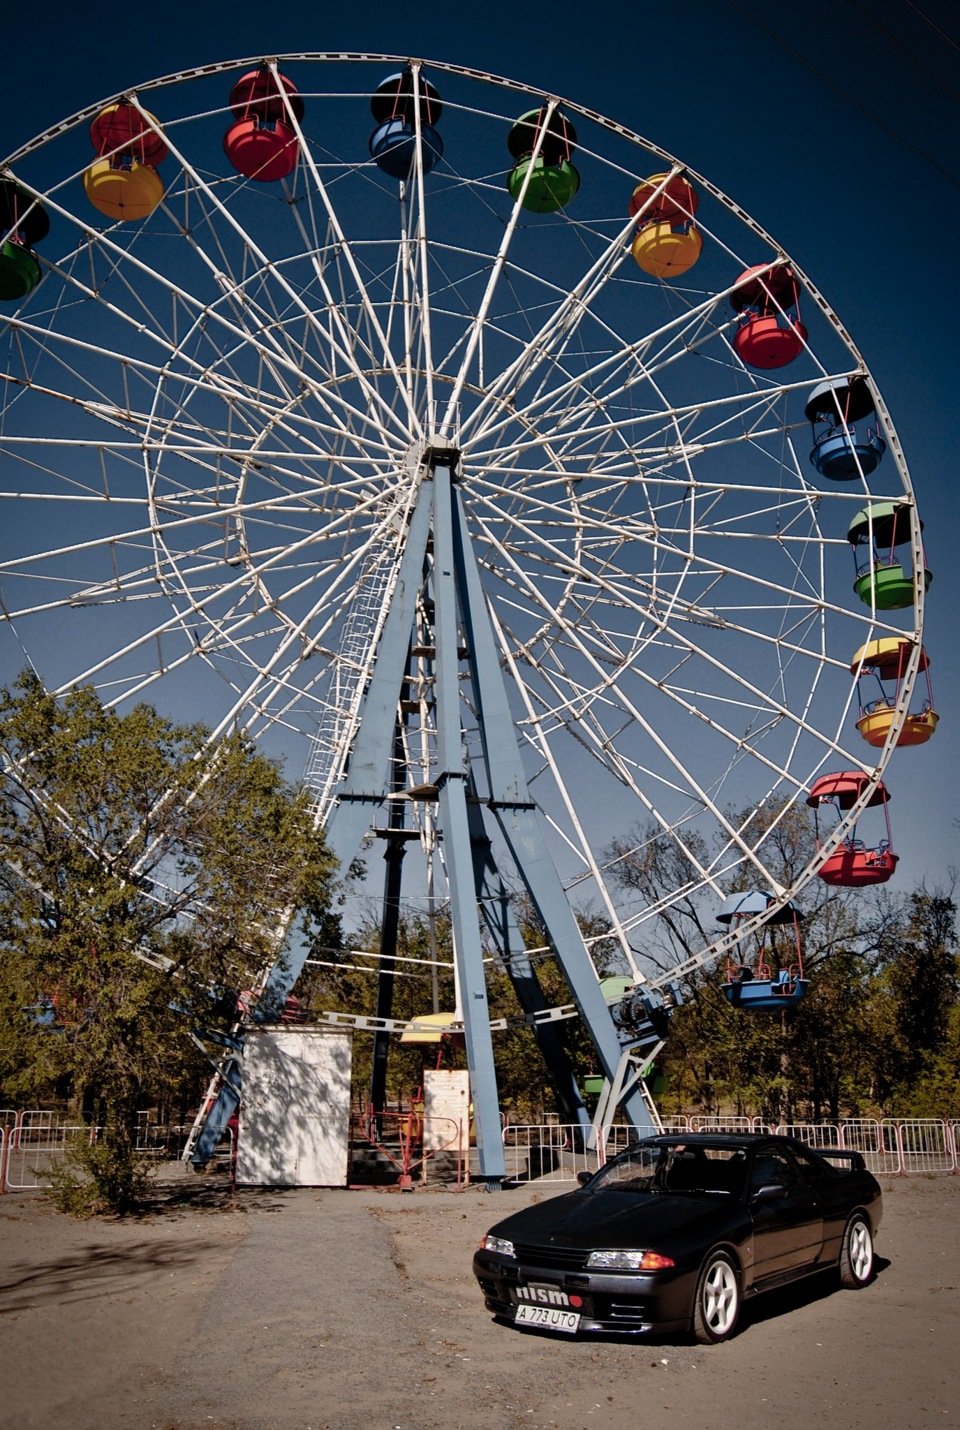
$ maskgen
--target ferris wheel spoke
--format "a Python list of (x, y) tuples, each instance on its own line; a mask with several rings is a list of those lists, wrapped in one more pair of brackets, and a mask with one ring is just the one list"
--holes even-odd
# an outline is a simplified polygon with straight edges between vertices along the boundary
[[(620, 948), (635, 980), (667, 978), (658, 932), (681, 908), (693, 932), (678, 935), (678, 958), (694, 967), (727, 945), (705, 930), (729, 887), (764, 889), (778, 907), (818, 871), (813, 854), (788, 891), (772, 845), (822, 768), (861, 770), (873, 790), (891, 752), (862, 742), (851, 651), (879, 638), (919, 641), (922, 592), (909, 616), (853, 593), (848, 573), (851, 520), (881, 501), (907, 507), (913, 527), (904, 580), (922, 561), (909, 476), (887, 411), (846, 331), (802, 271), (767, 305), (778, 332), (789, 334), (802, 297), (807, 332), (789, 365), (752, 364), (744, 270), (771, 277), (789, 259), (738, 206), (658, 147), (591, 112), (474, 70), (385, 57), (300, 55), (183, 72), (76, 116), (19, 152), (4, 170), (4, 203), (31, 195), (43, 285), (0, 311), (7, 335), (1, 360), (0, 652), (30, 660), (57, 692), (88, 680), (114, 709), (144, 698), (220, 736), (239, 729), (303, 774), (312, 818), (325, 820), (358, 750), (379, 749), (399, 707), (409, 799), (407, 882), (420, 881), (432, 910), (450, 899), (449, 874), (471, 861), (448, 831), (422, 796), (437, 783), (442, 731), (463, 728), (466, 772), (482, 799), (494, 777), (475, 750), (511, 722), (557, 881), (590, 914), (590, 943)], [(845, 392), (862, 377), (883, 439), (847, 483), (826, 476), (806, 437), (814, 387)], [(582, 192), (558, 206), (548, 185), (530, 201), (531, 174), (558, 113), (574, 125)], [(436, 503), (447, 470), (472, 548), (453, 574), (437, 571)], [(117, 204), (79, 183), (77, 145), (90, 123), (98, 165), (108, 124)], [(504, 825), (480, 813), (502, 890), (530, 874)], [(401, 144), (388, 163), (356, 127), (365, 96), (379, 128), (387, 106)], [(683, 223), (665, 225), (697, 272), (676, 273), (661, 226), (679, 192)], [(240, 153), (237, 127), (279, 159), (271, 177)], [(442, 681), (436, 678), (437, 628), (456, 606), (462, 630), (443, 629)], [(135, 135), (149, 104), (158, 109), (141, 152)], [(224, 152), (215, 129), (229, 108), (234, 139)], [(521, 98), (538, 106), (519, 120), (503, 111)], [(918, 660), (896, 695), (902, 720)], [(632, 861), (660, 877), (631, 884)], [(391, 685), (410, 639), (403, 690)], [(624, 212), (632, 184), (647, 207)], [(145, 215), (125, 206), (149, 189)], [(263, 969), (248, 986), (280, 984)], [(371, 75), (387, 59), (402, 75)]]
[[(170, 362), (183, 365), (201, 379), (196, 385), (202, 392), (210, 381), (226, 401), (233, 397), (263, 399), (262, 382), (251, 390), (248, 378), (229, 371), (229, 347), (212, 346), (218, 369), (227, 368), (226, 378), (220, 370), (210, 379), (211, 363), (206, 354), (192, 356), (184, 350), (192, 332), (209, 348), (209, 325), (240, 353), (257, 356), (275, 384), (277, 403), (288, 403), (299, 392), (303, 378), (303, 365), (298, 351), (287, 352), (275, 333), (272, 314), (269, 325), (255, 324), (246, 304), (239, 304), (228, 318), (221, 305), (234, 291), (225, 275), (212, 263), (192, 235), (184, 235), (189, 247), (200, 256), (208, 273), (215, 281), (220, 302), (193, 293), (113, 240), (107, 232), (95, 235), (95, 249), (104, 252), (119, 270), (136, 272), (147, 284), (155, 283), (192, 316), (190, 324), (174, 346), (148, 308), (149, 321), (144, 321), (144, 312), (129, 313), (112, 302), (106, 308), (139, 338), (154, 339), (169, 355)], [(343, 430), (344, 418), (382, 446), (381, 427), (372, 425), (368, 410), (348, 401), (336, 387), (324, 389), (313, 383), (310, 394), (330, 416), (332, 430)], [(63, 280), (102, 304), (102, 295), (67, 268)], [(84, 224), (64, 206), (50, 204), (59, 215), (85, 228)], [(66, 340), (57, 333), (55, 339)]]
[[(767, 711), (771, 720), (795, 722), (825, 748), (837, 753), (845, 753), (836, 741), (798, 718), (796, 712), (763, 690), (684, 633), (678, 632), (674, 624), (660, 616), (652, 606), (643, 607), (632, 601), (631, 606), (657, 626), (662, 636), (668, 636), (684, 662), (695, 656), (703, 665), (742, 691), (744, 713), (751, 717), (759, 710)], [(584, 659), (602, 683), (596, 689), (602, 691), (604, 700), (616, 701), (617, 707), (650, 734), (646, 721), (640, 716), (632, 698), (627, 696), (616, 672), (630, 665), (629, 657), (615, 645), (611, 648), (605, 628), (593, 629), (599, 643), (597, 651), (592, 650), (587, 636), (592, 629), (579, 609), (573, 618), (557, 617), (569, 650)], [(665, 678), (651, 676), (638, 666), (636, 678), (656, 688), (735, 746), (742, 747), (744, 739), (743, 727), (731, 729), (703, 709), (704, 698), (702, 692), (698, 702), (691, 699), (694, 691), (685, 692)], [(531, 582), (501, 546), (500, 561), (512, 565), (520, 590), (542, 602), (542, 583)], [(778, 776), (788, 778), (787, 771), (760, 750), (753, 749), (756, 758)], [(584, 718), (580, 703), (563, 714), (564, 721)], [(821, 652), (800, 646), (797, 651), (820, 661)], [(702, 614), (694, 608), (689, 613), (690, 619), (702, 623)], [(811, 619), (820, 620), (819, 607), (814, 607), (809, 614)], [(559, 718), (557, 711), (551, 711), (551, 718)], [(703, 790), (697, 789), (697, 797), (703, 797)]]
[[(346, 263), (366, 322), (377, 341), (377, 348), (367, 345), (364, 350), (367, 358), (378, 359), (393, 377), (397, 394), (405, 402), (410, 435), (418, 428), (418, 416), (412, 403), (408, 382), (396, 362), (388, 334), (383, 327), (375, 304), (365, 283), (350, 240), (341, 223), (328, 188), (321, 175), (309, 142), (302, 130), (300, 121), (286, 93), (277, 80), (278, 92), (282, 94), (288, 122), (298, 137), (303, 162), (310, 176), (312, 186), (307, 198), (312, 206), (314, 197), (319, 198), (335, 245), (337, 261)], [(323, 273), (314, 259), (314, 268), (319, 282), (325, 287)], [(276, 80), (278, 73), (276, 61), (269, 66)]]
[[(619, 347), (599, 361), (566, 374), (559, 365), (576, 329), (561, 328), (559, 347), (554, 353), (542, 339), (537, 349), (538, 365), (545, 369), (539, 390), (524, 396), (523, 411), (530, 424), (549, 425), (560, 419), (571, 429), (596, 419), (597, 414), (630, 397), (636, 388), (654, 383), (658, 374), (684, 359), (715, 335), (712, 329), (703, 327), (705, 319), (716, 309), (717, 301), (713, 296), (698, 308), (674, 318), (641, 339)], [(510, 419), (494, 412), (471, 438), (470, 451), (483, 450), (477, 444), (497, 440)], [(653, 415), (643, 414), (648, 422), (662, 418), (662, 410)], [(703, 335), (692, 341), (690, 331)], [(513, 392), (521, 390), (519, 382)]]
[[(171, 151), (181, 164), (184, 172), (224, 225), (235, 234), (259, 266), (259, 270), (283, 296), (307, 327), (329, 350), (331, 357), (330, 376), (334, 375), (333, 363), (337, 361), (351, 374), (373, 410), (379, 413), (382, 421), (405, 438), (406, 432), (376, 386), (370, 382), (353, 352), (354, 339), (333, 293), (328, 289), (323, 271), (314, 266), (314, 279), (324, 297), (330, 325), (326, 327), (314, 308), (287, 278), (284, 267), (270, 262), (266, 253), (166, 132), (161, 131)], [(319, 179), (314, 165), (313, 172), (315, 183)], [(184, 235), (193, 241), (193, 233)], [(357, 416), (364, 415), (357, 409)], [(145, 111), (137, 105), (144, 116)]]
[[(513, 402), (516, 396), (545, 363), (552, 363), (572, 340), (575, 333), (624, 260), (626, 253), (623, 243), (633, 224), (632, 218), (622, 232), (617, 234), (570, 292), (563, 294), (559, 302), (522, 353), (506, 366), (488, 386), (484, 397), (477, 405), (469, 422), (464, 424), (464, 433), (470, 437), (471, 445), (487, 434), (490, 418), (484, 416), (492, 405), (506, 396)], [(607, 362), (620, 362), (620, 357), (614, 356)]]
[(535, 165), (540, 157), (545, 136), (558, 108), (558, 101), (554, 99), (548, 102), (538, 129), (528, 169), (514, 203), (497, 253), (491, 268), (486, 287), (469, 328), (460, 364), (440, 427), (441, 435), (449, 435), (472, 361), (475, 357), (483, 330), (488, 318), (495, 294), (504, 270), (513, 237), (523, 210), (523, 203), (529, 189)]
[[(559, 767), (553, 748), (553, 735), (567, 728), (566, 723), (545, 717), (539, 698), (523, 675), (513, 652), (515, 640), (505, 639), (503, 644), (508, 666), (513, 675), (527, 714), (521, 733), (547, 761), (555, 778), (560, 779)], [(663, 815), (628, 763), (617, 760), (614, 764), (616, 778), (636, 796), (642, 806), (664, 832), (676, 833), (676, 824)], [(602, 732), (599, 739), (588, 738), (584, 727), (578, 719), (572, 727), (573, 736), (604, 765), (609, 765), (611, 751), (608, 738)], [(588, 842), (584, 840), (584, 847), (578, 852), (594, 878), (608, 907), (614, 903), (598, 862)], [(716, 888), (716, 879), (701, 863), (694, 847), (684, 843), (681, 836), (678, 842), (691, 867), (697, 870), (704, 884)], [(625, 934), (629, 926), (620, 915), (615, 915), (614, 926), (618, 928), (625, 954), (632, 965), (634, 961), (633, 951), (626, 942)], [(563, 784), (564, 803), (576, 807)], [(509, 631), (501, 627), (504, 636), (509, 638)]]

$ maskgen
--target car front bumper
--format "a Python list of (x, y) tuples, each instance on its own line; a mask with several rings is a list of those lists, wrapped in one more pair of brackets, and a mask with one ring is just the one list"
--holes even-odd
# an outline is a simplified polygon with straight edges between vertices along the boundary
[(473, 1270), (484, 1297), (485, 1307), (496, 1316), (513, 1322), (519, 1303), (548, 1306), (579, 1313), (579, 1331), (607, 1335), (641, 1336), (690, 1329), (696, 1278), (696, 1270), (677, 1270), (643, 1273), (587, 1271), (565, 1272), (481, 1250), (474, 1255)]

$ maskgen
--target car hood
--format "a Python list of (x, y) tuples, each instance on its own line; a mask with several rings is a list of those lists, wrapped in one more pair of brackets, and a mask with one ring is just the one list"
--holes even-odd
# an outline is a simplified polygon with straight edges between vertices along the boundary
[(491, 1229), (492, 1234), (523, 1244), (567, 1246), (577, 1248), (626, 1248), (656, 1246), (662, 1248), (680, 1234), (685, 1246), (732, 1232), (746, 1217), (738, 1202), (714, 1195), (646, 1193), (605, 1190), (596, 1192), (574, 1192), (528, 1208), (509, 1217)]

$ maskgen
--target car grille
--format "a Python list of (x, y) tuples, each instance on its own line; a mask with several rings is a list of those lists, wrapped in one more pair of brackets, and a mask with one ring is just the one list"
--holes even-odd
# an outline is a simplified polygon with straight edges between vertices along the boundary
[(531, 1263), (537, 1266), (560, 1269), (566, 1271), (579, 1271), (584, 1269), (587, 1255), (587, 1251), (563, 1247), (541, 1246), (515, 1243), (515, 1253), (519, 1262)]

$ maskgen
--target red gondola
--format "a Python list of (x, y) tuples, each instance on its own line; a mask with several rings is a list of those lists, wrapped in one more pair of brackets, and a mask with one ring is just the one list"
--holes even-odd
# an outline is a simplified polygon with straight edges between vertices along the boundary
[(228, 128), (223, 141), (224, 150), (232, 166), (246, 178), (263, 183), (280, 181), (293, 173), (299, 157), (299, 141), (294, 122), (299, 123), (304, 113), (304, 103), (295, 85), (284, 75), (263, 66), (242, 76), (230, 92), (230, 104), (236, 121)]
[(738, 279), (730, 295), (731, 304), (740, 316), (738, 329), (733, 341), (734, 350), (745, 364), (763, 370), (779, 368), (792, 362), (805, 347), (807, 331), (799, 316), (799, 284), (791, 266), (786, 261), (770, 265), (759, 265), (746, 270)]
[[(856, 888), (887, 882), (894, 873), (899, 856), (893, 852), (888, 807), (890, 796), (884, 785), (878, 782), (864, 808), (883, 807), (887, 838), (871, 848), (856, 836), (856, 828), (828, 857), (818, 871), (819, 878), (829, 885)], [(860, 771), (844, 771), (820, 777), (813, 785), (806, 801), (814, 810), (817, 823), (817, 846), (820, 847), (819, 810), (825, 805), (830, 805), (838, 811), (850, 810), (857, 804), (869, 782), (869, 776)]]

